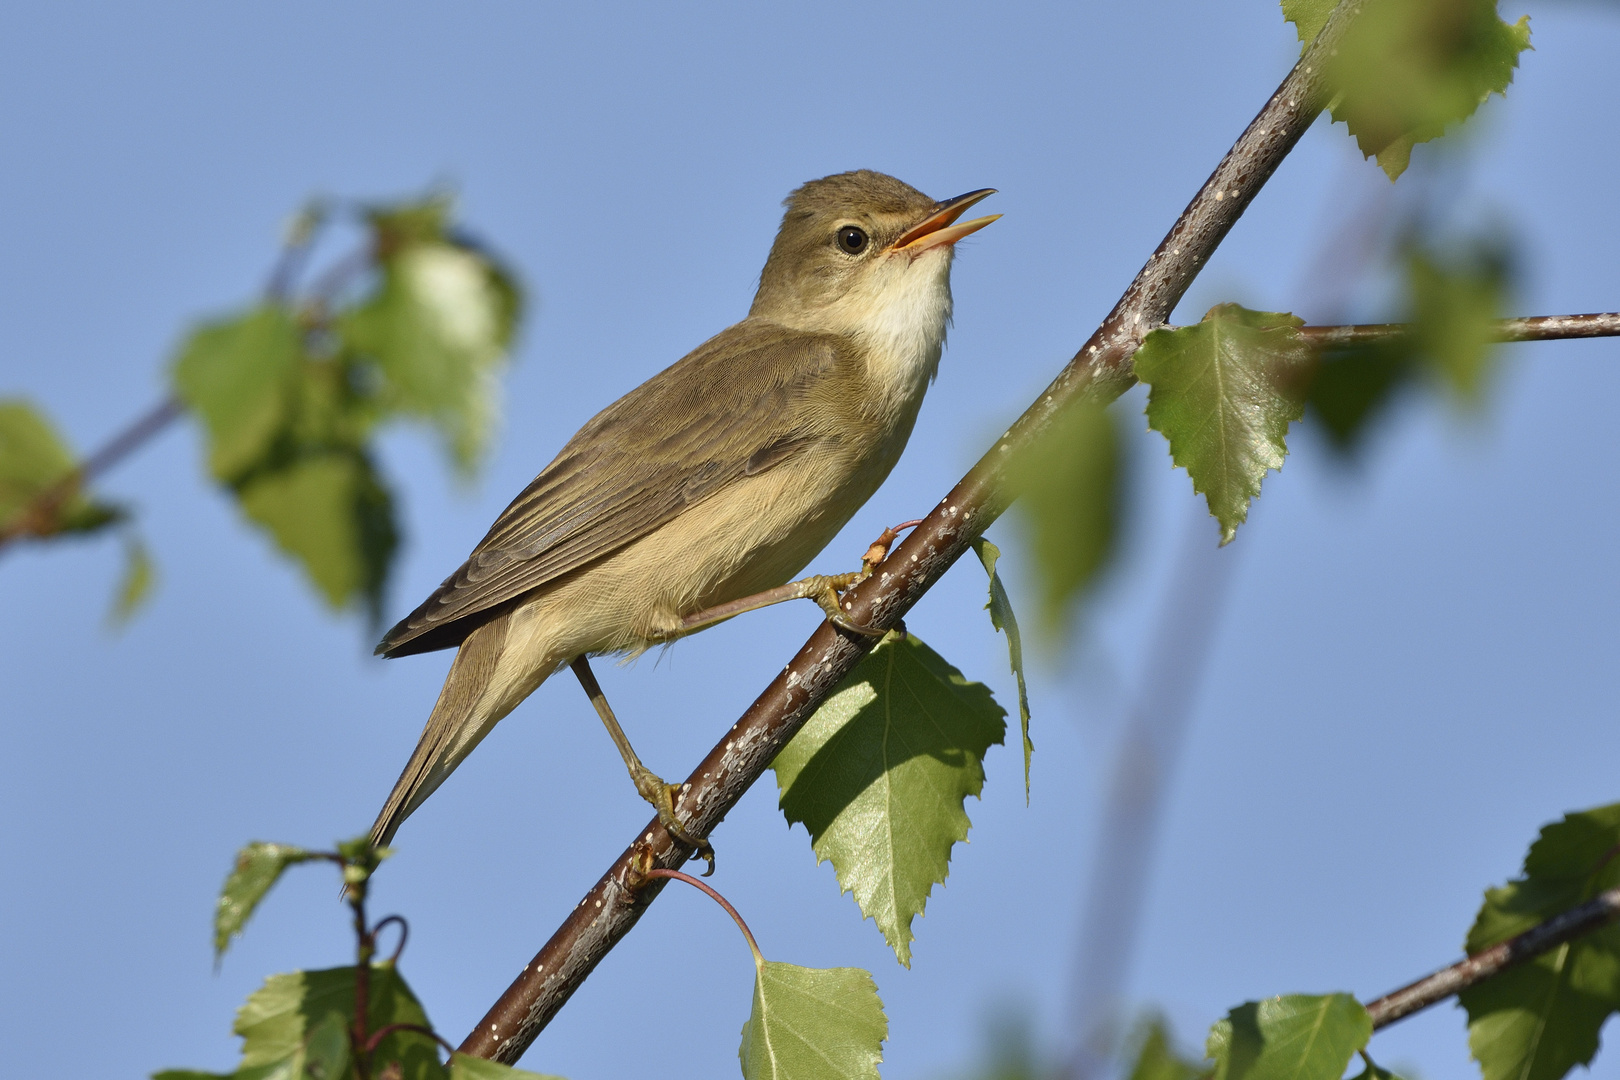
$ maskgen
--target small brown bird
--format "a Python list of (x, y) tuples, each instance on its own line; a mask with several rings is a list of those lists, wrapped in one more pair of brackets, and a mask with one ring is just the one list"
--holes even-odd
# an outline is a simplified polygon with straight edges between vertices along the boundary
[(640, 764), (588, 668), (588, 655), (639, 652), (753, 608), (795, 597), (815, 598), (834, 621), (859, 633), (838, 611), (838, 591), (858, 576), (812, 577), (785, 587), (871, 496), (899, 459), (938, 364), (952, 308), (949, 278), (954, 243), (1001, 215), (955, 223), (965, 210), (994, 192), (988, 188), (940, 202), (881, 172), (856, 171), (809, 182), (792, 193), (748, 315), (594, 416), (499, 517), (468, 558), (424, 603), (386, 634), (376, 651), (388, 657), (460, 647), (415, 751), (373, 826), (372, 840), (383, 845), (507, 713), (554, 673), (571, 664), (617, 744), (638, 788), (670, 830), (690, 842), (673, 813), (673, 788)]

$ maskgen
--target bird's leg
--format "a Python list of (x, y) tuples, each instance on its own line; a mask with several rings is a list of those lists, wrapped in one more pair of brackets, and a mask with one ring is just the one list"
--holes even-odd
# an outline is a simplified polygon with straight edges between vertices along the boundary
[(881, 637), (885, 632), (855, 623), (841, 610), (840, 597), (842, 592), (866, 579), (887, 556), (890, 547), (900, 531), (921, 523), (919, 519), (889, 528), (868, 548), (859, 571), (831, 576), (815, 575), (769, 590), (699, 611), (682, 618), (677, 636), (703, 629), (743, 613), (797, 599), (812, 599), (822, 608), (829, 620), (841, 628), (871, 637)]
[(709, 865), (704, 877), (713, 873), (715, 861), (714, 850), (708, 840), (689, 834), (674, 813), (674, 799), (681, 786), (666, 783), (642, 763), (619, 724), (596, 679), (586, 656), (582, 655), (572, 661), (571, 667), (618, 749), (639, 794), (656, 809), (659, 820), (675, 838), (695, 848), (694, 855), (705, 859)]

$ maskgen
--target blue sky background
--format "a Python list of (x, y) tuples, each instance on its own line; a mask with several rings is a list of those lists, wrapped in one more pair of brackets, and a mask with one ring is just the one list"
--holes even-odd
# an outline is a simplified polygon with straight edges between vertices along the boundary
[[(925, 512), (1083, 340), (1297, 54), (1273, 2), (1123, 5), (373, 3), (9, 5), (0, 11), (1, 393), (31, 395), (88, 449), (161, 396), (166, 360), (190, 320), (244, 303), (264, 282), (284, 218), (311, 193), (374, 199), (454, 182), (465, 222), (510, 258), (535, 302), (506, 390), (507, 422), (480, 482), (458, 488), (421, 432), (390, 435), (384, 456), (409, 532), (387, 613), (402, 614), (459, 562), (495, 514), (591, 413), (745, 312), (785, 194), (802, 180), (857, 166), (885, 169), (939, 197), (991, 185), (1004, 220), (961, 246), (952, 341), (905, 460), (816, 566), (845, 570), (884, 525)], [(1340, 467), (1306, 425), (1227, 558), (1239, 561), (1168, 806), (1128, 994), (1165, 1010), (1188, 1046), (1230, 1005), (1282, 991), (1381, 993), (1456, 957), (1483, 888), (1511, 876), (1536, 829), (1563, 812), (1619, 799), (1613, 402), (1620, 399), (1620, 345), (1603, 341), (1514, 346), (1485, 414), (1471, 419), (1419, 398), (1396, 410), (1357, 469)], [(216, 975), (208, 941), (213, 898), (237, 846), (254, 837), (318, 845), (365, 829), (413, 744), (450, 656), (380, 662), (357, 620), (337, 617), (203, 479), (196, 430), (174, 429), (108, 478), (104, 492), (134, 504), (163, 576), (151, 606), (121, 635), (102, 627), (121, 554), (107, 539), (10, 551), (0, 561), (0, 867), (0, 1037), (15, 1075), (140, 1076), (163, 1066), (231, 1067), (231, 1012), (267, 973), (345, 963), (351, 947), (328, 871), (299, 871), (274, 894)], [(1035, 793), (1025, 808), (1017, 753), (994, 748), (972, 835), (918, 926), (913, 970), (901, 969), (761, 783), (716, 834), (725, 890), (773, 959), (873, 970), (891, 1022), (886, 1077), (946, 1077), (974, 1061), (990, 1014), (1015, 1009), (1053, 1053), (1072, 1041), (1076, 931), (1105, 780), (1171, 569), (1191, 528), (1217, 533), (1143, 421), (1139, 392), (1127, 397), (1139, 494), (1121, 566), (1101, 594), (1084, 643), (1035, 667)], [(403, 829), (374, 906), (412, 920), (404, 968), (441, 1031), (457, 1042), (648, 815), (578, 687), (561, 678), (537, 692)], [(1523, 241), (1525, 314), (1620, 307), (1613, 109), (1620, 20), (1613, 8), (1508, 0), (1503, 15), (1533, 14), (1534, 44), (1508, 97), (1484, 108), (1449, 205), (1463, 221), (1505, 221)], [(547, 1030), (524, 1064), (573, 1078), (731, 1076), (753, 970), (730, 921), (696, 892), (671, 888)], [(801, 643), (820, 616), (807, 604), (750, 615), (629, 667), (597, 669), (645, 760), (681, 776)], [(1387, 183), (1339, 129), (1318, 123), (1238, 226), (1181, 309), (1185, 321), (1220, 299), (1300, 312), (1308, 266), (1350, 213)], [(1004, 648), (982, 615), (983, 574), (964, 562), (911, 615), (912, 630), (1011, 703)], [(1374, 1056), (1434, 1080), (1470, 1077), (1461, 1012), (1443, 1006), (1375, 1038)], [(1012, 523), (1000, 524), (1014, 600), (1028, 603)]]

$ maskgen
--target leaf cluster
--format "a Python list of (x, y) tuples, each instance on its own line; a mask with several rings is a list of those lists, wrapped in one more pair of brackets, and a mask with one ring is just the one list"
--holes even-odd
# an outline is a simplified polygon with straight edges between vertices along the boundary
[[(399, 537), (392, 496), (376, 465), (372, 439), (381, 424), (397, 418), (425, 421), (437, 428), (454, 464), (465, 473), (475, 465), (491, 431), (495, 412), (493, 376), (512, 341), (521, 307), (517, 285), (500, 264), (451, 229), (449, 201), (438, 198), (368, 211), (366, 249), (301, 297), (275, 291), (246, 311), (200, 325), (186, 338), (172, 368), (174, 391), (205, 427), (209, 471), (235, 496), (244, 514), (302, 566), (323, 598), (335, 609), (360, 601), (376, 616)], [(356, 292), (351, 279), (364, 280), (367, 287)]]

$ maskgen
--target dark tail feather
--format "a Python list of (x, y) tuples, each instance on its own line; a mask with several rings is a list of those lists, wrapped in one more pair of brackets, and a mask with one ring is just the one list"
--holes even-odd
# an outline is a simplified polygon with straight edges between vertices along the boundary
[(403, 821), (447, 778), (501, 716), (488, 714), (498, 705), (486, 695), (502, 653), (509, 620), (505, 614), (475, 629), (462, 643), (416, 748), (371, 829), (371, 840), (379, 846), (388, 844)]

